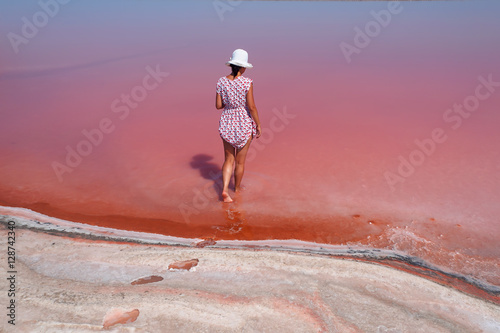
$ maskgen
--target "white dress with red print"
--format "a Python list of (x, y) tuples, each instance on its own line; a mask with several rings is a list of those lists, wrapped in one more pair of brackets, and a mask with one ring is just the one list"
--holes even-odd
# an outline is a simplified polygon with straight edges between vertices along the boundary
[(246, 103), (246, 97), (253, 80), (242, 76), (238, 76), (235, 80), (231, 80), (226, 77), (221, 77), (217, 82), (216, 92), (221, 96), (224, 107), (219, 123), (219, 131), (221, 138), (228, 142), (234, 147), (238, 149), (243, 148), (251, 136), (256, 134), (256, 125), (249, 112)]

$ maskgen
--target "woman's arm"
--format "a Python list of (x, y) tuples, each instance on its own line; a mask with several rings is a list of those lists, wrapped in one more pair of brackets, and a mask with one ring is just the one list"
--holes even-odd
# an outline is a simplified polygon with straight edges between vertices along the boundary
[(224, 104), (223, 104), (221, 96), (217, 93), (216, 94), (216, 104), (215, 102), (216, 109), (220, 109), (224, 108)]
[(257, 126), (257, 131), (256, 138), (259, 138), (261, 134), (261, 127), (260, 120), (259, 118), (257, 109), (254, 101), (253, 88), (253, 83), (252, 83), (249, 90), (247, 94), (247, 105), (251, 116), (255, 122)]

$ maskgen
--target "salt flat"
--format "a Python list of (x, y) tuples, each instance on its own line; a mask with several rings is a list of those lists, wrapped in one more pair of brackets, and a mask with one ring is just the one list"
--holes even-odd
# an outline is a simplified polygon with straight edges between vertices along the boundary
[[(135, 322), (114, 325), (108, 330), (118, 332), (157, 332), (161, 331), (212, 332), (497, 332), (500, 327), (500, 308), (493, 304), (419, 277), (380, 265), (313, 255), (259, 250), (234, 250), (108, 242), (57, 236), (39, 231), (16, 229), (17, 268), (18, 276), (16, 299), (17, 311), (15, 331), (20, 332), (90, 332), (102, 330), (104, 316), (113, 309), (140, 310)], [(167, 268), (173, 262), (198, 258), (199, 264), (189, 270), (172, 271)], [(162, 276), (164, 280), (148, 284), (132, 285), (132, 281), (152, 275)], [(13, 331), (13, 327), (4, 319), (1, 323), (2, 331)], [(8, 230), (3, 228), (0, 232), (4, 248)], [(2, 277), (7, 274), (2, 264)]]

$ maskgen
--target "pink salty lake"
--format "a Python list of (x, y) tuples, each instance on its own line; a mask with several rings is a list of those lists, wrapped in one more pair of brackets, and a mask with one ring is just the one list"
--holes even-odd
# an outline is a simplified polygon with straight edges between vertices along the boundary
[[(400, 2), (398, 6), (383, 2), (240, 2), (227, 11), (219, 11), (209, 2), (111, 1), (71, 2), (47, 9), (35, 1), (0, 5), (1, 13), (9, 13), (1, 22), (0, 91), (1, 108), (0, 139), (0, 205), (22, 207), (60, 218), (108, 227), (192, 238), (251, 240), (291, 239), (349, 247), (387, 249), (421, 260), (438, 269), (471, 280), (498, 295), (500, 215), (499, 93), (500, 24), (496, 18), (500, 4), (494, 1), (470, 2)], [(216, 80), (230, 72), (224, 64), (236, 47), (248, 50), (253, 67), (244, 74), (254, 80), (255, 98), (264, 129), (262, 137), (252, 143), (244, 178), (246, 189), (231, 206), (220, 203), (220, 168), (223, 161), (222, 143), (217, 131), (220, 113), (214, 106)]]

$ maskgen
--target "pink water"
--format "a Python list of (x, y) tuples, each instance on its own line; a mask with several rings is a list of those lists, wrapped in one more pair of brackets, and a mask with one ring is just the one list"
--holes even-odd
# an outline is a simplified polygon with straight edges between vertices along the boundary
[[(59, 3), (57, 12), (31, 37), (14, 47), (7, 34), (22, 36), (25, 16), (30, 22), (42, 9), (36, 1), (0, 5), (1, 13), (10, 13), (1, 20), (0, 91), (0, 205), (24, 207), (65, 219), (111, 227), (177, 236), (222, 239), (295, 239), (347, 246), (390, 249), (421, 259), (442, 270), (481, 282), (496, 294), (499, 286), (500, 184), (499, 124), (500, 88), (500, 24), (496, 17), (500, 6), (496, 1), (468, 2), (401, 2), (388, 23), (347, 61), (340, 47), (342, 42), (355, 45), (355, 27), (363, 28), (382, 10), (389, 10), (386, 2), (240, 2), (219, 15), (211, 2), (99, 1)], [(255, 67), (244, 74), (254, 80), (256, 102), (264, 129), (263, 136), (252, 144), (244, 180), (247, 190), (232, 205), (221, 204), (218, 192), (223, 152), (217, 129), (220, 113), (214, 106), (216, 80), (229, 72), (224, 63), (235, 48), (246, 48)], [(454, 105), (467, 103), (472, 111), (453, 112)]]

